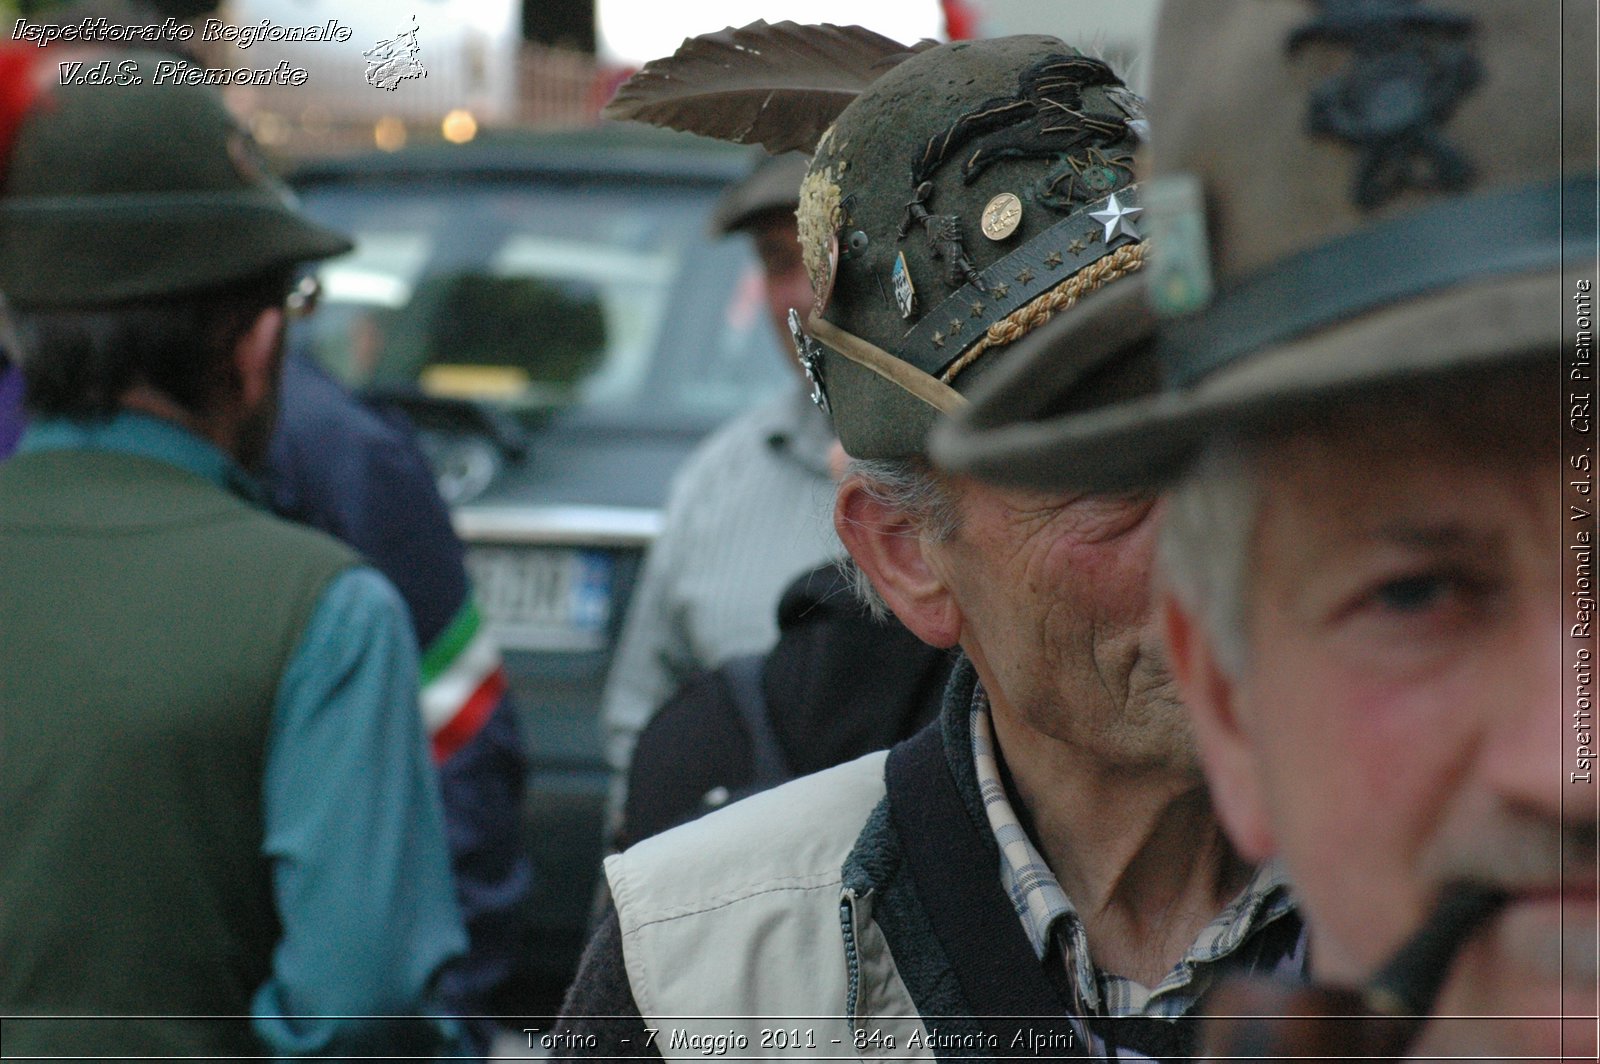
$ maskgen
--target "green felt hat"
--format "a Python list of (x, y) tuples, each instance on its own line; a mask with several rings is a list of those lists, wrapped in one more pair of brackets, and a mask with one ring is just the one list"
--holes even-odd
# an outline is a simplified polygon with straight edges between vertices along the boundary
[(1595, 5), (1495, 1), (1186, 0), (1164, 7), (1152, 59), (1152, 165), (1142, 177), (1153, 258), (1142, 279), (1160, 323), (1156, 355), (1165, 384), (1159, 394), (1086, 408), (1080, 400), (1081, 366), (1095, 366), (1128, 339), (1081, 319), (1035, 337), (931, 445), (936, 461), (956, 471), (1029, 487), (1117, 490), (1169, 481), (1215, 432), (1291, 427), (1305, 410), (1378, 391), (1506, 365), (1547, 373), (1575, 341), (1575, 279), (1595, 275), (1596, 194), (1593, 53)]
[(797, 341), (846, 451), (856, 458), (891, 459), (924, 455), (928, 431), (941, 414), (961, 407), (964, 393), (1010, 354), (1005, 347), (1089, 293), (1133, 272), (1143, 260), (1139, 188), (1133, 183), (1133, 153), (1141, 141), (1143, 105), (1108, 65), (1046, 35), (949, 43), (919, 51), (874, 80), (841, 112), (819, 142), (800, 192), (799, 236), (816, 299)]
[(234, 120), (212, 88), (156, 81), (157, 64), (173, 62), (171, 55), (132, 51), (109, 55), (110, 84), (58, 84), (38, 100), (17, 134), (0, 208), (0, 287), (15, 308), (25, 310), (100, 306), (200, 291), (348, 251), (352, 245), (345, 237), (308, 221), (297, 209), (287, 187), (270, 175), (252, 138)]

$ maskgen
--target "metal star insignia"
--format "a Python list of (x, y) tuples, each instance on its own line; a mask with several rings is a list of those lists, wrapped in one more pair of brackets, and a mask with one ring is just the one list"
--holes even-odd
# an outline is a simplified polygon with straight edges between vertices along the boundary
[(1143, 208), (1135, 206), (1124, 206), (1118, 203), (1116, 194), (1112, 194), (1107, 201), (1106, 206), (1103, 210), (1090, 212), (1089, 217), (1102, 224), (1104, 228), (1104, 240), (1108, 243), (1118, 235), (1126, 235), (1137, 240), (1141, 237), (1133, 222), (1134, 218), (1143, 212)]

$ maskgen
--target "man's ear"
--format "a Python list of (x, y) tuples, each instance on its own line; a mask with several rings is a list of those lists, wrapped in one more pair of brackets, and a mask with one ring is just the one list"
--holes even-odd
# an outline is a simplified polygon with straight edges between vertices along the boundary
[(1161, 592), (1160, 611), (1170, 664), (1191, 719), (1214, 806), (1235, 848), (1247, 859), (1258, 862), (1274, 854), (1276, 847), (1258, 766), (1260, 756), (1238, 716), (1240, 687), (1218, 662), (1212, 637), (1170, 589)]
[(859, 478), (849, 476), (840, 486), (834, 513), (835, 526), (842, 543), (893, 612), (916, 636), (931, 645), (945, 649), (956, 644), (961, 636), (961, 614), (948, 587), (928, 561), (926, 545), (915, 522), (906, 513), (883, 503), (867, 490)]
[(245, 410), (254, 409), (274, 391), (274, 378), (278, 371), (277, 354), (281, 333), (285, 323), (283, 310), (275, 306), (262, 310), (236, 342), (234, 350), (234, 362), (240, 387), (238, 399)]

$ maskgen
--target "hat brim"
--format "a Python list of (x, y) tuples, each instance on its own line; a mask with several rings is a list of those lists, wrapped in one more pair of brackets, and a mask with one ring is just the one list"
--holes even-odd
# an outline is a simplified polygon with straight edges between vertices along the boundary
[(145, 211), (118, 207), (96, 212), (92, 204), (73, 203), (71, 210), (25, 210), (14, 204), (0, 204), (0, 287), (18, 310), (36, 310), (108, 305), (198, 292), (344, 253), (354, 246), (347, 237), (313, 222), (270, 195), (247, 191), (200, 197), (151, 197), (163, 201)]
[(1469, 374), (1496, 367), (1559, 360), (1566, 317), (1561, 272), (1549, 271), (1510, 278), (1492, 278), (1368, 313), (1248, 357), (1190, 387), (1089, 409), (1063, 409), (1074, 380), (1061, 369), (1061, 351), (1113, 334), (1104, 321), (1080, 320), (1019, 353), (1006, 377), (972, 396), (973, 403), (934, 433), (930, 448), (936, 461), (950, 470), (1004, 484), (1038, 489), (1113, 492), (1158, 487), (1176, 478), (1209, 438), (1224, 431), (1289, 431), (1319, 407), (1388, 388)]
[(756, 222), (769, 216), (792, 220), (799, 203), (799, 191), (810, 161), (808, 156), (796, 152), (762, 160), (749, 176), (732, 186), (717, 203), (709, 220), (710, 229), (713, 235), (723, 236), (752, 228)]
[(1149, 306), (1146, 275), (1142, 271), (1095, 292), (1018, 342), (1003, 364), (971, 390), (971, 402), (935, 427), (930, 438), (930, 452), (936, 463), (951, 471), (1015, 486), (1050, 486), (1073, 479), (1070, 470), (1060, 470), (1054, 452), (1062, 425), (1104, 409), (1133, 410), (1160, 388), (1160, 373), (1155, 350), (1158, 323)]

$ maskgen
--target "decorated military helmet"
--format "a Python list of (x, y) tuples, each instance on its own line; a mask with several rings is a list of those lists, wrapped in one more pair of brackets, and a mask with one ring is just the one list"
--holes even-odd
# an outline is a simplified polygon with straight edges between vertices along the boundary
[(606, 113), (768, 147), (773, 152), (802, 148), (813, 154), (800, 194), (799, 234), (816, 301), (791, 315), (791, 325), (818, 402), (829, 409), (843, 447), (857, 458), (903, 458), (923, 455), (928, 430), (992, 366), (995, 352), (1095, 290), (1137, 269), (1144, 259), (1132, 158), (1143, 136), (1142, 103), (1107, 64), (1046, 35), (904, 46), (858, 27), (760, 23), (687, 40), (673, 57), (649, 64), (619, 91)]
[(991, 366), (995, 352), (1097, 289), (1139, 267), (1145, 252), (1137, 221), (1141, 208), (1132, 166), (1142, 127), (1141, 103), (1109, 66), (1045, 35), (951, 43), (919, 52), (882, 76), (845, 109), (820, 141), (801, 191), (798, 231), (816, 299), (798, 339), (819, 399), (829, 405), (845, 451), (860, 458), (897, 458), (921, 454), (934, 419), (963, 405), (961, 394)]
[(94, 55), (83, 63), (86, 70), (105, 58), (108, 84), (57, 83), (32, 102), (15, 133), (0, 194), (0, 288), (15, 307), (24, 310), (99, 306), (199, 292), (347, 251), (351, 246), (344, 237), (312, 223), (298, 211), (287, 188), (271, 176), (253, 139), (234, 121), (213, 88), (158, 82), (158, 65), (175, 62), (169, 54), (133, 51)]

